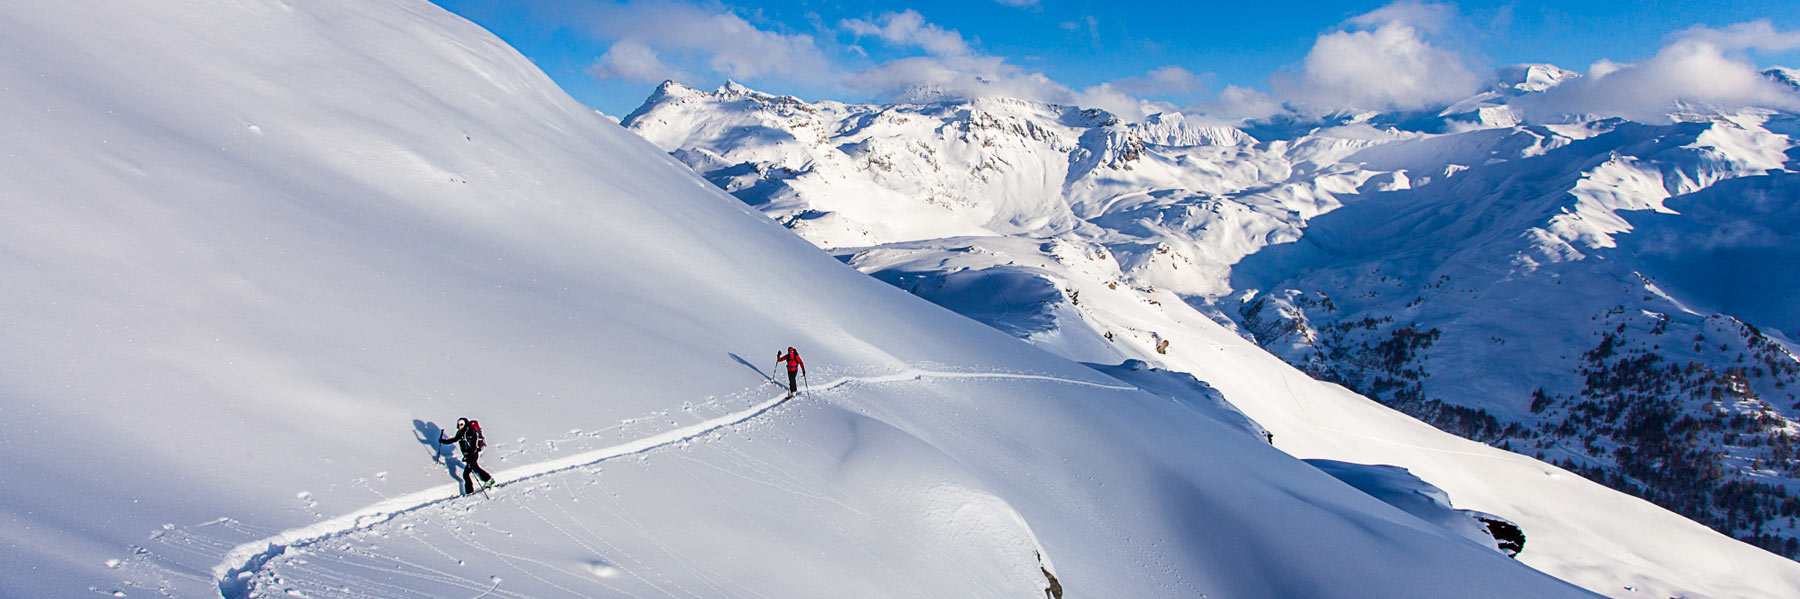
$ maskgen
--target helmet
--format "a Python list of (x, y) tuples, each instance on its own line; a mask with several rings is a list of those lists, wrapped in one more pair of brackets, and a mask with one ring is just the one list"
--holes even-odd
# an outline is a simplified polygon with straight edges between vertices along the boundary
[(462, 429), (462, 428), (466, 427), (468, 421), (467, 418), (458, 418), (456, 425), (458, 429)]

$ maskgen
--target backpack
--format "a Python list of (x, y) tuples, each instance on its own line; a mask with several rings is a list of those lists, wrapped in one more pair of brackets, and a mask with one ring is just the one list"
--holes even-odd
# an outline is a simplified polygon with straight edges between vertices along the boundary
[(485, 449), (485, 440), (480, 427), (478, 421), (471, 419), (468, 422), (468, 429), (467, 433), (471, 441), (471, 445), (478, 450)]

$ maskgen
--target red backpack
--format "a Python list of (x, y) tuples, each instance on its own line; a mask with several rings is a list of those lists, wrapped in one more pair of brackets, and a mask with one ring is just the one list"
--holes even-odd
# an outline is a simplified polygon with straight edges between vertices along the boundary
[(468, 429), (467, 433), (472, 441), (472, 445), (478, 450), (485, 449), (485, 440), (478, 421), (471, 419), (468, 422)]

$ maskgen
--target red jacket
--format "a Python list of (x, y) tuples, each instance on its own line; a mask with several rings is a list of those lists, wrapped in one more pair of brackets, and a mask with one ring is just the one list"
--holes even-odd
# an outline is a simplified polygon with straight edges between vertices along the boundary
[(804, 363), (799, 356), (797, 352), (790, 349), (785, 355), (778, 355), (778, 362), (784, 362), (789, 372), (804, 369)]

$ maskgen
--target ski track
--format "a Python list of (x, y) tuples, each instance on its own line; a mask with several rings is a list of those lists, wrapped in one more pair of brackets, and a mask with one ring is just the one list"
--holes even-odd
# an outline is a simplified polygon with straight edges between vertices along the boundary
[[(424, 490), (388, 498), (351, 513), (278, 533), (269, 537), (235, 546), (211, 572), (221, 597), (230, 599), (248, 596), (248, 574), (292, 548), (303, 548), (356, 531), (370, 528), (405, 514), (461, 497), (459, 483), (449, 483)], [(713, 431), (752, 419), (787, 401), (789, 397), (783, 395), (759, 403), (746, 409), (624, 443), (496, 472), (496, 488), (651, 450), (692, 439)], [(1136, 386), (1108, 384), (1046, 375), (997, 372), (956, 372), (909, 369), (895, 374), (862, 377), (845, 376), (816, 387), (809, 387), (807, 391), (828, 391), (856, 383), (888, 383), (930, 379), (1014, 379), (1047, 381), (1115, 390), (1138, 390)]]

